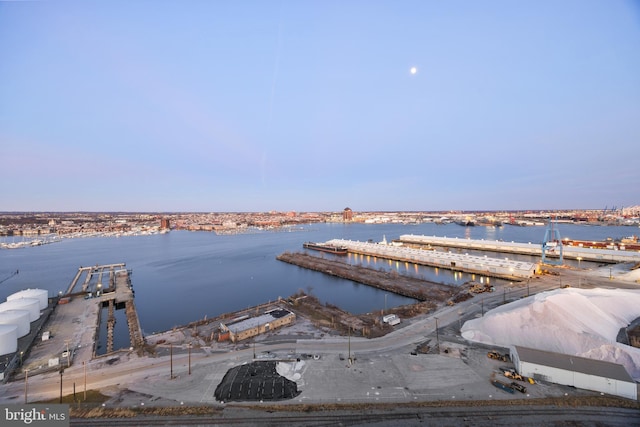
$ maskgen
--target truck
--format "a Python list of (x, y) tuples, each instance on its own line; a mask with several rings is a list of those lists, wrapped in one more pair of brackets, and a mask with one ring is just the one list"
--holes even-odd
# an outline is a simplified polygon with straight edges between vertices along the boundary
[(494, 386), (503, 390), (509, 393), (514, 394), (514, 389), (510, 384), (497, 380), (493, 379), (491, 382)]
[(395, 314), (391, 314), (389, 315), (385, 315), (383, 318), (383, 322), (388, 324), (394, 326), (400, 323), (401, 322), (400, 318), (396, 315)]

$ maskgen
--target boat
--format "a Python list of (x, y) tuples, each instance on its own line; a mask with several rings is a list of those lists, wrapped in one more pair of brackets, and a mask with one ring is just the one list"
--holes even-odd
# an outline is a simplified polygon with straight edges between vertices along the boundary
[(307, 242), (303, 244), (304, 249), (308, 249), (315, 250), (334, 254), (339, 255), (347, 255), (348, 251), (347, 247), (341, 246), (335, 246), (318, 243), (311, 242)]

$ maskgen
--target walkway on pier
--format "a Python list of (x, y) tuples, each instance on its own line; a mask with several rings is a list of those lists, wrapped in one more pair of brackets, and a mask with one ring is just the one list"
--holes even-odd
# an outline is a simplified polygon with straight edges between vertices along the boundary
[[(508, 253), (521, 254), (536, 256), (542, 256), (542, 244), (508, 242), (485, 240), (478, 240), (462, 238), (452, 238), (432, 236), (416, 235), (408, 235), (401, 235), (398, 241), (402, 243), (430, 246), (457, 248)], [(563, 258), (599, 262), (615, 263), (624, 262), (640, 262), (640, 252), (602, 249), (596, 249), (568, 246), (563, 246)], [(553, 257), (553, 254), (547, 254), (547, 257)]]

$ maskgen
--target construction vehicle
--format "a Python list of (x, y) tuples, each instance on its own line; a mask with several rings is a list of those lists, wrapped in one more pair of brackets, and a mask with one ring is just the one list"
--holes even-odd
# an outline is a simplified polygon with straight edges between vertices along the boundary
[(495, 288), (489, 284), (481, 284), (474, 282), (470, 282), (469, 285), (470, 285), (469, 292), (472, 293), (477, 293), (492, 292), (496, 289)]
[(525, 394), (527, 390), (526, 387), (520, 384), (515, 382), (511, 382), (510, 387), (513, 389)]
[(506, 362), (509, 362), (509, 356), (506, 354), (502, 354), (494, 350), (492, 350), (487, 353), (487, 356), (491, 359), (498, 360)]
[(514, 370), (510, 369), (504, 371), (504, 376), (511, 379), (522, 381), (526, 381), (525, 378)]

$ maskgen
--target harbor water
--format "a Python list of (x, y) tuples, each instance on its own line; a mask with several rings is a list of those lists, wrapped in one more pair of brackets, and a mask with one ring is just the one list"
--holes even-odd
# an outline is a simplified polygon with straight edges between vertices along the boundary
[[(544, 238), (546, 226), (465, 227), (455, 224), (348, 224), (335, 223), (305, 225), (271, 231), (256, 231), (252, 233), (220, 235), (210, 232), (173, 231), (165, 234), (119, 237), (96, 237), (65, 239), (53, 244), (0, 251), (0, 280), (19, 272), (0, 284), (0, 301), (4, 301), (9, 294), (28, 288), (47, 289), (52, 297), (66, 290), (79, 267), (124, 262), (133, 273), (131, 279), (135, 293), (135, 302), (142, 327), (146, 334), (165, 330), (207, 317), (211, 317), (289, 296), (300, 290), (317, 296), (322, 302), (333, 304), (353, 313), (364, 313), (409, 303), (413, 300), (349, 281), (329, 276), (277, 261), (276, 256), (284, 252), (303, 251), (302, 244), (307, 241), (323, 242), (335, 238), (379, 242), (385, 239), (389, 242), (403, 234), (417, 234), (540, 244)], [(435, 282), (459, 285), (473, 278), (468, 275), (445, 270), (350, 255), (344, 260), (378, 269), (395, 269), (402, 274), (409, 274)], [(595, 226), (559, 224), (561, 236), (581, 240), (603, 240), (610, 237), (615, 239), (638, 233), (637, 227)], [(332, 256), (315, 252), (319, 256)], [(582, 268), (590, 267), (583, 262)]]

